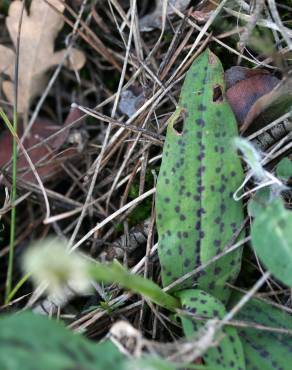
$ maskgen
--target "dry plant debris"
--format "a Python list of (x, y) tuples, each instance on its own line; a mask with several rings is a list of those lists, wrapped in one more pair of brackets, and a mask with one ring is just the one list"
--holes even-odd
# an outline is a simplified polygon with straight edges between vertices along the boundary
[(139, 24), (140, 28), (142, 32), (147, 32), (152, 30), (156, 28), (161, 28), (163, 23), (162, 21), (163, 17), (170, 16), (174, 14), (172, 6), (182, 11), (184, 11), (190, 2), (190, 0), (167, 0), (169, 1), (161, 0), (155, 0), (156, 5), (154, 11), (150, 14), (148, 14), (140, 19)]
[[(40, 122), (50, 121), (54, 127), (65, 120), (72, 102), (82, 106), (87, 117), (84, 127), (87, 131), (89, 139), (78, 161), (64, 164), (66, 175), (54, 176), (52, 181), (45, 184), (53, 214), (47, 224), (43, 225), (44, 213), (40, 191), (35, 185), (30, 187), (21, 180), (32, 180), (27, 177), (19, 178), (17, 190), (16, 260), (32, 241), (52, 234), (69, 241), (68, 245), (83, 251), (93, 259), (105, 262), (117, 257), (134, 274), (140, 274), (161, 285), (160, 266), (157, 257), (157, 238), (153, 197), (161, 158), (162, 146), (167, 120), (176, 108), (184, 76), (194, 60), (208, 47), (221, 59), (225, 71), (232, 66), (241, 74), (243, 69), (248, 73), (239, 79), (233, 77), (234, 83), (228, 94), (234, 89), (238, 104), (238, 88), (242, 86), (240, 122), (244, 122), (256, 106), (260, 116), (266, 108), (280, 92), (285, 96), (289, 94), (289, 76), (276, 60), (281, 56), (288, 71), (290, 63), (289, 48), (291, 31), (287, 32), (291, 19), (288, 2), (276, 4), (283, 26), (274, 17), (269, 4), (276, 1), (266, 1), (258, 15), (251, 1), (226, 2), (218, 14), (213, 2), (204, 1), (201, 9), (198, 1), (168, 1), (168, 8), (163, 8), (167, 1), (156, 1), (155, 14), (149, 14), (154, 1), (142, 0), (75, 1), (65, 2), (55, 0), (49, 2), (59, 9), (59, 18), (63, 18), (71, 28), (81, 13), (81, 20), (76, 37), (86, 55), (86, 65), (81, 75), (78, 89), (73, 73), (64, 68), (53, 85), (30, 134), (32, 139)], [(65, 318), (72, 329), (83, 332), (90, 338), (98, 339), (107, 334), (113, 322), (125, 318), (138, 329), (143, 338), (152, 339), (161, 343), (174, 342), (181, 336), (180, 327), (161, 309), (137, 294), (133, 295), (118, 285), (106, 285), (95, 283), (92, 296), (76, 298), (56, 306), (43, 304), (43, 312)], [(271, 277), (262, 286), (257, 296), (277, 305), (291, 314), (291, 290)], [(8, 250), (9, 211), (11, 207), (9, 186), (2, 180), (7, 174), (1, 163), (0, 181), (2, 194), (0, 215), (4, 230), (0, 261), (5, 266)], [(264, 150), (267, 154), (265, 165), (268, 170), (273, 170), (276, 163), (285, 156), (291, 159), (291, 138), (288, 128), (281, 137), (274, 139)], [(243, 269), (238, 281), (234, 282), (236, 289), (249, 287), (262, 276), (263, 268), (250, 250), (245, 256), (249, 269)], [(270, 32), (275, 50), (271, 53), (254, 49), (245, 36), (257, 30)], [(33, 293), (30, 284), (24, 284), (9, 307), (35, 307), (39, 292)], [(16, 58), (12, 49), (1, 46), (0, 69), (11, 79), (2, 85), (13, 82), (13, 71), (11, 66)], [(51, 36), (48, 46), (51, 53), (45, 53), (45, 64), (56, 59), (54, 44), (56, 38)], [(52, 165), (60, 148), (52, 139), (44, 143), (55, 152), (48, 160)], [(282, 112), (273, 123), (269, 116), (266, 122), (277, 126), (292, 116)], [(256, 139), (268, 126), (258, 131), (254, 124), (258, 118), (256, 113), (250, 126), (252, 137)], [(20, 62), (20, 89), (30, 84), (21, 80), (23, 73), (27, 73), (24, 58)], [(32, 7), (29, 15), (25, 13), (21, 38), (30, 36), (24, 26), (34, 14)], [(35, 95), (32, 85), (22, 105), (27, 108)], [(15, 264), (14, 287), (20, 279), (19, 268)], [(250, 99), (254, 92), (260, 84), (263, 95)], [(49, 1), (32, 0), (40, 9)], [(249, 219), (243, 226), (249, 240)], [(47, 174), (41, 179), (46, 180), (55, 171), (48, 168)], [(41, 76), (35, 76), (34, 81), (42, 80), (46, 73), (42, 69)], [(291, 207), (290, 192), (286, 198), (286, 207)], [(136, 232), (137, 225), (142, 225), (143, 235)], [(246, 47), (241, 50), (237, 45), (241, 40)], [(8, 47), (8, 41), (2, 38), (0, 42)], [(160, 138), (160, 145), (153, 139), (154, 135)], [(32, 67), (28, 73), (33, 76), (36, 71)], [(0, 29), (4, 30), (4, 12)], [(44, 164), (37, 157), (35, 164)], [(37, 95), (42, 91), (37, 87)], [(144, 26), (152, 31), (145, 31)]]
[[(69, 129), (60, 132), (60, 125), (55, 124), (53, 121), (43, 118), (38, 118), (30, 131), (30, 135), (25, 138), (23, 145), (29, 152), (30, 158), (34, 164), (42, 181), (45, 182), (54, 179), (56, 175), (60, 172), (65, 161), (69, 159), (75, 158), (80, 154), (76, 145), (71, 146), (62, 151), (60, 149), (65, 142), (70, 138), (69, 133)], [(0, 147), (4, 148), (3, 153), (0, 158), (0, 167), (5, 168), (10, 162), (12, 155), (13, 138), (9, 130), (4, 130), (0, 136)], [(29, 182), (36, 183), (35, 177), (23, 153), (20, 153), (17, 161), (18, 175), (18, 179), (24, 180)], [(64, 123), (65, 127), (76, 120), (81, 118), (82, 114), (78, 109), (72, 109), (68, 115)], [(23, 131), (21, 126), (17, 133), (21, 136)], [(58, 134), (51, 138), (52, 134)]]
[[(24, 11), (21, 29), (19, 56), (18, 104), (18, 113), (27, 113), (31, 102), (33, 98), (40, 94), (46, 85), (47, 80), (46, 72), (52, 67), (62, 62), (66, 53), (66, 49), (55, 52), (54, 42), (64, 23), (62, 16), (64, 9), (63, 3), (57, 0), (50, 0), (46, 2), (42, 0), (33, 0), (31, 4), (29, 15), (25, 9)], [(0, 44), (0, 72), (5, 73), (11, 80), (2, 82), (2, 88), (8, 100), (13, 104), (14, 100), (14, 68), (16, 57), (13, 49)], [(20, 22), (23, 2), (18, 0), (12, 2), (9, 8), (9, 15), (6, 19), (6, 24), (15, 49), (16, 48), (19, 23)], [(80, 50), (72, 49), (68, 57), (65, 61), (67, 67), (77, 70), (81, 68), (85, 62), (85, 56)]]

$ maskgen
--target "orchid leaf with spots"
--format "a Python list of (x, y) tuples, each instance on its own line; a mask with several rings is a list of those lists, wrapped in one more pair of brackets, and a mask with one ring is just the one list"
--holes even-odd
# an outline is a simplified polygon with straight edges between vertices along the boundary
[(46, 370), (67, 370), (71, 369), (94, 370), (103, 370), (101, 369), (113, 370), (117, 368), (117, 362), (120, 370), (128, 368), (126, 365), (127, 359), (122, 355), (114, 344), (108, 340), (97, 344), (91, 342), (79, 334), (74, 334), (61, 323), (43, 316), (34, 314), (31, 312), (23, 312), (13, 315), (1, 315), (0, 322), (1, 329), (0, 334), (0, 368), (3, 370), (14, 370), (18, 369), (27, 370), (39, 369)]
[[(243, 180), (243, 172), (240, 161), (231, 142), (237, 135), (237, 126), (235, 118), (225, 97), (224, 73), (220, 61), (210, 50), (206, 50), (195, 61), (187, 73), (181, 92), (178, 107), (169, 121), (161, 166), (157, 183), (156, 200), (159, 245), (158, 249), (162, 272), (162, 283), (166, 286), (221, 253), (232, 240), (234, 234), (243, 222), (243, 212), (242, 203), (233, 200), (233, 194)], [(202, 272), (175, 288), (176, 291), (195, 285), (223, 301), (227, 301), (229, 293), (225, 286), (225, 282), (233, 282), (237, 276), (241, 265), (241, 250), (238, 249), (215, 262)]]
[[(203, 319), (208, 320), (216, 318), (221, 319), (225, 316), (226, 312), (224, 305), (220, 301), (203, 291), (198, 289), (186, 289), (176, 294), (181, 299), (182, 309), (183, 309), (193, 316), (185, 315), (180, 315), (185, 335), (189, 337), (193, 336), (205, 323)], [(221, 332), (217, 333), (216, 338), (218, 342), (218, 345), (214, 347), (210, 347), (203, 356), (204, 361), (207, 366), (213, 369), (221, 370), (225, 369), (232, 370), (241, 370), (245, 369), (245, 360), (242, 345), (235, 328), (231, 327), (225, 327)]]
[[(291, 369), (292, 357), (292, 315), (278, 308), (274, 307), (269, 303), (258, 299), (251, 299), (240, 311), (235, 318), (246, 325), (237, 329), (242, 343), (246, 360), (246, 370), (287, 370)], [(231, 305), (235, 304), (241, 298), (241, 294), (236, 293), (231, 296)]]

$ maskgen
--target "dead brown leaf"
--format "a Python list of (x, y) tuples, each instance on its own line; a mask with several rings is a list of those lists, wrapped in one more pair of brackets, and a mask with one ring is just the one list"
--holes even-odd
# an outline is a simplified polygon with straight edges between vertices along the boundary
[[(61, 151), (60, 149), (69, 138), (69, 129), (64, 130), (57, 135), (48, 140), (51, 135), (60, 131), (61, 127), (50, 120), (42, 118), (38, 118), (32, 128), (29, 136), (25, 139), (23, 144), (37, 170), (39, 175), (43, 182), (51, 180), (60, 172), (65, 161), (80, 154), (77, 146), (73, 145)], [(0, 169), (5, 167), (10, 161), (12, 157), (13, 138), (9, 130), (4, 130), (0, 136), (0, 146), (1, 150), (0, 163)], [(17, 161), (17, 174), (18, 178), (29, 182), (36, 183), (35, 177), (27, 160), (24, 155), (20, 151)], [(64, 123), (65, 127), (82, 116), (82, 113), (76, 108), (70, 111)], [(21, 123), (18, 132), (19, 137), (23, 132), (23, 127)], [(35, 148), (30, 150), (34, 146), (39, 143), (43, 143)]]
[(198, 4), (196, 5), (195, 9), (191, 14), (191, 15), (199, 24), (203, 24), (207, 22), (207, 21), (210, 17), (212, 13), (217, 7), (218, 6), (220, 1), (217, 3), (211, 0), (203, 0)]
[(266, 123), (272, 122), (274, 120), (287, 112), (291, 109), (292, 103), (292, 77), (286, 77), (273, 89), (268, 93), (259, 98), (252, 106), (247, 115), (242, 125), (241, 130), (242, 133), (248, 130), (251, 124), (256, 121), (258, 126), (262, 126)]
[(233, 66), (225, 72), (225, 78), (227, 90), (226, 95), (227, 99), (230, 104), (240, 126), (242, 125), (254, 104), (263, 96), (268, 93), (278, 84), (280, 80), (265, 70), (258, 69), (256, 70), (246, 68), (238, 66)]
[[(27, 113), (32, 99), (41, 93), (47, 81), (46, 72), (53, 66), (58, 64), (63, 60), (66, 50), (54, 52), (54, 42), (56, 37), (63, 26), (64, 22), (62, 16), (64, 10), (64, 6), (61, 1), (55, 0), (48, 0), (47, 3), (43, 0), (32, 0), (29, 15), (25, 9), (23, 17), (20, 40), (19, 59), (18, 101), (18, 113)], [(13, 50), (3, 45), (0, 45), (0, 71), (8, 76), (11, 80), (3, 81), (2, 86), (4, 92), (8, 100), (13, 104), (13, 86), (14, 74), (15, 54)], [(9, 8), (9, 14), (6, 20), (6, 25), (13, 43), (16, 48), (18, 27), (22, 8), (22, 1), (17, 0), (12, 2)], [(81, 69), (85, 62), (85, 57), (83, 53), (73, 48), (66, 63), (67, 67), (74, 69)], [(53, 6), (58, 12), (52, 8)]]

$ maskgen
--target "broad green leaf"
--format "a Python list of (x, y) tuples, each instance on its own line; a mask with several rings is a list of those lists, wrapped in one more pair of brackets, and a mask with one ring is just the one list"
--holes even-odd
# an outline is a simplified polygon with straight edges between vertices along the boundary
[[(282, 370), (290, 370), (292, 362), (292, 335), (270, 331), (266, 331), (254, 328), (256, 324), (272, 328), (288, 330), (292, 331), (292, 316), (285, 312), (257, 299), (252, 299), (242, 308), (240, 312), (234, 319), (243, 321), (249, 326), (246, 328), (239, 327), (238, 331), (244, 350), (246, 361), (246, 370), (269, 370), (273, 369)], [(236, 303), (242, 295), (235, 293), (232, 297), (232, 303)]]
[(131, 361), (127, 366), (127, 370), (176, 370), (177, 368), (175, 365), (168, 361), (164, 360), (160, 358), (151, 357), (149, 356), (150, 357), (145, 357), (141, 359)]
[[(219, 339), (221, 334), (224, 338), (219, 341), (218, 347), (210, 347), (206, 353), (203, 356), (204, 361), (209, 368), (220, 370), (226, 369), (231, 370), (241, 370), (245, 369), (245, 360), (242, 345), (235, 328), (226, 326), (218, 336)], [(181, 300), (182, 308), (199, 317), (203, 317), (207, 319), (217, 318), (222, 319), (226, 313), (224, 305), (217, 299), (203, 291), (190, 289), (182, 291), (176, 294)], [(194, 335), (204, 323), (189, 316), (181, 316), (181, 319), (185, 335), (189, 337)]]
[(116, 370), (119, 363), (119, 369), (125, 369), (125, 358), (111, 342), (93, 343), (81, 336), (73, 333), (66, 329), (62, 324), (43, 316), (35, 315), (29, 311), (24, 313), (12, 315), (3, 315), (0, 319), (0, 370), (67, 370), (71, 369), (88, 370)]
[(269, 271), (278, 279), (288, 286), (292, 286), (292, 213), (284, 208), (283, 202), (278, 198), (271, 202), (255, 219), (251, 228), (251, 233), (252, 245), (260, 259)]
[(127, 365), (127, 370), (215, 370), (215, 369), (203, 364), (196, 364), (176, 363), (170, 362), (161, 358), (150, 356), (146, 356), (142, 358), (137, 360), (131, 360)]
[[(156, 200), (157, 214), (157, 225), (159, 236), (159, 256), (161, 265), (163, 286), (166, 286), (220, 253), (230, 241), (234, 232), (241, 224), (243, 220), (242, 203), (233, 201), (233, 194), (243, 180), (243, 173), (240, 161), (233, 149), (232, 140), (237, 134), (236, 120), (224, 95), (225, 88), (221, 63), (211, 51), (207, 50), (197, 58), (187, 73), (182, 89), (178, 107), (169, 121), (161, 166), (157, 186)], [(222, 300), (228, 300), (228, 291), (224, 287), (225, 283), (234, 281), (240, 268), (242, 251), (238, 249), (213, 264), (200, 274), (176, 287), (177, 291), (196, 284), (202, 289)]]
[(277, 164), (276, 169), (276, 176), (287, 181), (291, 176), (292, 178), (292, 161), (287, 157), (285, 157)]

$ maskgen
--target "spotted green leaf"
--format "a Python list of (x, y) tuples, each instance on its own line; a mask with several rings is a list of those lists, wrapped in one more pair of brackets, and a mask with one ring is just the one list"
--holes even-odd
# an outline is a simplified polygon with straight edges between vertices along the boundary
[[(244, 179), (240, 161), (233, 149), (232, 140), (237, 134), (236, 120), (224, 95), (225, 88), (221, 63), (211, 51), (207, 50), (197, 58), (187, 73), (182, 89), (178, 107), (169, 121), (161, 166), (157, 186), (156, 204), (157, 208), (157, 225), (159, 236), (159, 256), (161, 264), (163, 285), (166, 286), (220, 253), (230, 241), (235, 231), (243, 221), (242, 203), (233, 200), (233, 193)], [(197, 284), (202, 289), (222, 300), (226, 300), (228, 293), (224, 287), (225, 283), (233, 281), (237, 275), (240, 267), (241, 250), (237, 250), (221, 259), (193, 278), (176, 287), (177, 290)]]
[[(181, 301), (183, 309), (188, 311), (194, 315), (193, 317), (189, 316), (181, 316), (182, 323), (185, 335), (191, 337), (205, 324), (201, 321), (197, 318), (202, 318), (211, 319), (215, 318), (222, 319), (226, 313), (225, 307), (220, 301), (201, 290), (186, 289), (177, 294)], [(209, 348), (208, 350), (203, 356), (204, 361), (208, 367), (220, 370), (226, 369), (231, 370), (241, 370), (245, 369), (245, 360), (242, 345), (235, 328), (231, 327), (225, 327), (218, 336), (222, 340), (218, 339), (218, 346)]]
[(71, 369), (90, 370), (113, 370), (117, 369), (117, 363), (119, 364), (118, 368), (122, 370), (126, 368), (125, 364), (126, 359), (111, 342), (107, 341), (98, 344), (91, 342), (80, 335), (74, 334), (67, 329), (62, 324), (43, 316), (35, 315), (30, 312), (25, 312), (20, 314), (7, 316), (3, 315), (0, 319), (0, 366), (1, 370), (67, 370)]
[[(246, 360), (246, 370), (290, 370), (292, 361), (292, 334), (268, 330), (263, 330), (263, 326), (269, 328), (273, 328), (292, 332), (292, 316), (285, 312), (265, 302), (256, 299), (252, 299), (242, 308), (240, 312), (234, 319), (242, 321), (248, 326), (237, 329), (243, 346)], [(241, 296), (235, 293), (232, 297), (232, 302), (236, 303)], [(260, 325), (260, 328), (256, 328), (255, 325)]]

